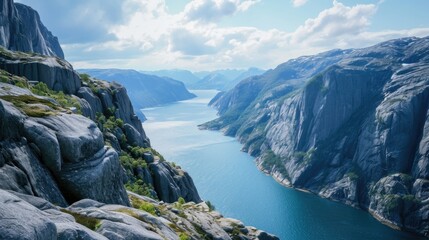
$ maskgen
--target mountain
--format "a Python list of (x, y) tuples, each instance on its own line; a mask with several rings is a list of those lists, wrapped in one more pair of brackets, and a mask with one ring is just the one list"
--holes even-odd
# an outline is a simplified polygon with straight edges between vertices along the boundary
[(168, 70), (148, 71), (143, 71), (142, 73), (150, 75), (153, 75), (161, 77), (165, 77), (169, 78), (183, 82), (186, 86), (190, 86), (199, 81), (200, 79), (191, 72), (186, 70), (172, 69), (174, 70)]
[(218, 108), (220, 118), (205, 124), (202, 128), (221, 129), (227, 134), (236, 137), (245, 145), (242, 149), (257, 157), (258, 167), (285, 185), (308, 190), (323, 197), (368, 210), (374, 217), (393, 227), (427, 236), (429, 229), (429, 160), (428, 156), (429, 122), (428, 116), (429, 104), (429, 37), (396, 39), (363, 49), (335, 50), (312, 56), (306, 56), (291, 60), (260, 76), (249, 78), (239, 83), (234, 89), (216, 96), (210, 104)]
[(243, 72), (239, 75), (227, 83), (226, 83), (222, 90), (229, 90), (233, 88), (240, 82), (245, 79), (253, 76), (257, 76), (262, 74), (266, 71), (261, 69), (252, 67), (252, 68), (247, 69), (245, 72)]
[(43, 25), (37, 12), (31, 8), (23, 4), (15, 3), (11, 0), (0, 0), (0, 9), (2, 14), (0, 16), (0, 46), (4, 46), (5, 48), (17, 51), (38, 53), (49, 56), (55, 56), (64, 59), (64, 54), (56, 37)]
[[(244, 225), (240, 221), (222, 217), (209, 202), (202, 201), (190, 176), (178, 166), (168, 162), (151, 146), (124, 86), (92, 78), (85, 74), (79, 75), (68, 62), (57, 57), (13, 51), (0, 47), (0, 239), (36, 239), (40, 240), (67, 239), (71, 240), (84, 239), (96, 240), (115, 239), (265, 239), (279, 239), (267, 233)], [(22, 31), (21, 39), (30, 39), (32, 32)], [(5, 6), (14, 6), (12, 1), (1, 2)], [(8, 9), (2, 8), (0, 16), (6, 16)], [(8, 47), (12, 49), (15, 43), (11, 43)]]
[(196, 89), (215, 89), (220, 91), (224, 91), (228, 90), (232, 88), (241, 81), (249, 77), (259, 75), (266, 71), (256, 68), (250, 68), (247, 70), (219, 70), (211, 72), (203, 72), (208, 74), (199, 81), (190, 86), (191, 88)]
[(223, 89), (224, 85), (226, 85), (230, 80), (224, 75), (220, 73), (211, 73), (199, 81), (192, 85), (191, 84), (191, 88), (196, 89), (216, 89), (218, 90)]
[(195, 97), (195, 95), (189, 92), (186, 88), (183, 83), (166, 77), (156, 77), (158, 76), (144, 74), (134, 70), (108, 69), (82, 69), (78, 72), (84, 73), (96, 78), (111, 81), (117, 82), (125, 86), (132, 101), (138, 109), (157, 106), (168, 103), (189, 99)]
[(240, 69), (217, 69), (219, 70), (209, 71), (204, 71), (194, 72), (193, 74), (201, 79), (202, 79), (211, 74), (219, 74), (223, 75), (227, 78), (229, 79), (233, 79), (237, 77), (245, 71), (246, 70)]

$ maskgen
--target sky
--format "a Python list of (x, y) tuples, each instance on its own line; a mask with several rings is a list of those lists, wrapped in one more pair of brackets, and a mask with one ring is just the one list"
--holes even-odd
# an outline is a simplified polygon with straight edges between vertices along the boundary
[(58, 37), (67, 59), (76, 68), (121, 68), (142, 70), (183, 69), (194, 71), (256, 67), (270, 69), (290, 59), (305, 55), (310, 55), (336, 48), (358, 48), (370, 46), (389, 39), (413, 36), (421, 37), (429, 36), (429, 0), (238, 0), (42, 0), (14, 0), (32, 7), (40, 13), (43, 22), (52, 33)]

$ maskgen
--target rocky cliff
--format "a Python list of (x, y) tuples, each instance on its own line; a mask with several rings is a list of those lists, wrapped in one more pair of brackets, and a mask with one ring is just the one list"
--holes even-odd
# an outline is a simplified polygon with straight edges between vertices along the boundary
[(429, 37), (397, 39), (368, 48), (342, 51), (337, 50), (313, 56), (303, 57), (287, 62), (259, 77), (247, 79), (230, 91), (219, 95), (210, 103), (219, 109), (220, 118), (203, 126), (208, 128), (222, 129), (228, 134), (238, 137), (244, 145), (244, 150), (257, 157), (259, 167), (286, 185), (306, 189), (325, 197), (368, 210), (378, 219), (394, 227), (428, 236), (429, 232), (429, 161), (427, 157), (429, 84)]
[(0, 45), (8, 49), (17, 51), (38, 53), (49, 56), (55, 56), (64, 59), (64, 54), (56, 37), (43, 25), (37, 12), (31, 8), (22, 4), (14, 3), (13, 0), (0, 0), (0, 8), (1, 12), (0, 19)]
[[(80, 77), (67, 62), (52, 57), (8, 51), (3, 48), (0, 52), (0, 62), (14, 65), (1, 65), (0, 74), (0, 188), (1, 214), (6, 221), (0, 221), (0, 238), (5, 239), (182, 239), (230, 239), (237, 237), (244, 239), (276, 239), (275, 237), (251, 227), (246, 227), (237, 220), (223, 218), (219, 213), (212, 211), (200, 198), (191, 177), (180, 168), (165, 161), (162, 156), (151, 147), (124, 87), (120, 85), (90, 78), (86, 75)], [(59, 67), (65, 74), (60, 74), (51, 90), (49, 74), (41, 71), (56, 72)], [(25, 76), (37, 76), (30, 82)], [(139, 194), (127, 193), (127, 189)], [(32, 222), (25, 221), (30, 217)], [(72, 84), (77, 79), (78, 84)]]
[[(262, 231), (244, 225), (236, 220), (224, 218), (201, 200), (190, 175), (178, 167), (165, 161), (161, 155), (151, 147), (140, 120), (135, 114), (126, 90), (122, 85), (94, 79), (86, 75), (78, 75), (69, 63), (57, 57), (13, 51), (0, 47), (0, 239), (221, 239), (278, 239)], [(37, 13), (23, 5), (14, 5), (12, 1), (2, 1), (2, 23), (16, 15), (18, 19), (34, 18), (39, 22)], [(30, 30), (18, 24), (22, 39), (37, 39)], [(22, 43), (15, 39), (7, 46), (12, 49)], [(2, 35), (11, 26), (2, 24)], [(50, 44), (46, 39), (39, 39), (45, 47)], [(24, 16), (19, 17), (18, 12), (24, 12)], [(43, 50), (36, 50), (49, 55)]]

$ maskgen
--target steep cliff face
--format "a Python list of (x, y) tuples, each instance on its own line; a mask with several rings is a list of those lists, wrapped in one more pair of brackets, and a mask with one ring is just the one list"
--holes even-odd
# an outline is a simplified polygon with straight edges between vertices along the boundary
[[(1, 50), (0, 61), (11, 62), (12, 68), (7, 65), (0, 65), (4, 69), (1, 76), (2, 86), (0, 97), (3, 101), (2, 110), (3, 121), (1, 139), (5, 140), (4, 149), (11, 152), (18, 147), (24, 151), (22, 155), (29, 154), (27, 158), (40, 157), (41, 164), (49, 171), (55, 180), (52, 184), (57, 185), (62, 193), (53, 193), (47, 200), (56, 195), (61, 196), (68, 202), (89, 198), (108, 203), (117, 203), (127, 205), (128, 201), (123, 184), (128, 182), (131, 190), (137, 183), (152, 190), (152, 196), (168, 202), (174, 202), (180, 197), (184, 197), (186, 201), (202, 202), (189, 175), (179, 172), (169, 165), (161, 163), (163, 159), (157, 152), (150, 149), (150, 143), (142, 127), (142, 123), (134, 113), (132, 104), (124, 87), (116, 83), (110, 83), (85, 77), (83, 81), (73, 70), (70, 64), (56, 58)], [(26, 79), (27, 74), (37, 73), (33, 79), (41, 82), (32, 86)], [(58, 67), (65, 75), (50, 75), (45, 72), (55, 72)], [(27, 146), (16, 146), (14, 140), (28, 142)], [(17, 179), (15, 183), (9, 182), (5, 185), (21, 186)], [(69, 92), (76, 92), (77, 96), (73, 95), (66, 95), (58, 91)], [(68, 113), (72, 111), (79, 112), (84, 116)], [(30, 194), (35, 192), (23, 190), (19, 192)], [(33, 154), (28, 153), (27, 149), (35, 149)], [(121, 164), (131, 164), (131, 166), (125, 165), (123, 171)], [(5, 187), (2, 189), (13, 190), (18, 189)], [(12, 176), (15, 170), (6, 174)], [(15, 69), (25, 69), (25, 71), (15, 71)], [(106, 143), (112, 148), (105, 148)], [(36, 176), (35, 184), (40, 179)], [(4, 159), (10, 159), (7, 154)], [(29, 189), (39, 187), (34, 185)], [(16, 156), (17, 161), (22, 158)], [(37, 62), (29, 65), (28, 62)], [(31, 182), (25, 185), (31, 186)]]
[(64, 54), (56, 37), (43, 25), (37, 12), (31, 8), (22, 4), (14, 3), (13, 0), (0, 0), (1, 15), (0, 18), (0, 45), (10, 50), (26, 52), (34, 52), (49, 56), (55, 56), (64, 59)]
[[(278, 86), (291, 86), (289, 82), (296, 78), (294, 71), (307, 70), (308, 74), (302, 80), (304, 87), (293, 87), (293, 91), (276, 93), (279, 87), (267, 82), (278, 79), (267, 74), (258, 79), (249, 79), (239, 84), (235, 89), (216, 98), (212, 104), (220, 108), (221, 118), (204, 126), (215, 128), (224, 128), (227, 133), (237, 136), (244, 144), (244, 149), (256, 156), (260, 168), (273, 175), (284, 184), (307, 189), (322, 196), (367, 209), (379, 219), (402, 229), (417, 232), (424, 235), (429, 233), (428, 217), (429, 212), (428, 177), (428, 160), (426, 156), (427, 131), (426, 127), (429, 97), (429, 38), (407, 38), (385, 42), (370, 48), (346, 51), (339, 56), (338, 61), (326, 64), (327, 58), (307, 57), (314, 66), (322, 63), (321, 68), (309, 68), (300, 64), (291, 68), (273, 70), (284, 77)], [(243, 99), (235, 93), (252, 83), (260, 86), (256, 101), (250, 98)], [(232, 115), (231, 108), (242, 105), (241, 114)], [(297, 59), (284, 64), (283, 66), (291, 66)]]

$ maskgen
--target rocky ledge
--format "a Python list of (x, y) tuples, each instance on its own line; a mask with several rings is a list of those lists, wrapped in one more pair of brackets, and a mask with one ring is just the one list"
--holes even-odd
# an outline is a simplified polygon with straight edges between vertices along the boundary
[(88, 199), (84, 199), (73, 204), (66, 208), (56, 206), (41, 198), (22, 194), (16, 192), (0, 190), (0, 210), (2, 217), (0, 224), (0, 239), (86, 239), (101, 240), (108, 239), (112, 240), (121, 239), (145, 239), (158, 240), (167, 239), (171, 240), (182, 239), (217, 239), (221, 240), (236, 239), (249, 239), (272, 240), (279, 239), (267, 233), (254, 228), (245, 226), (238, 220), (226, 218), (214, 211), (204, 202), (199, 204), (178, 202), (171, 204), (156, 201), (129, 192), (131, 207), (120, 205), (110, 205)]

